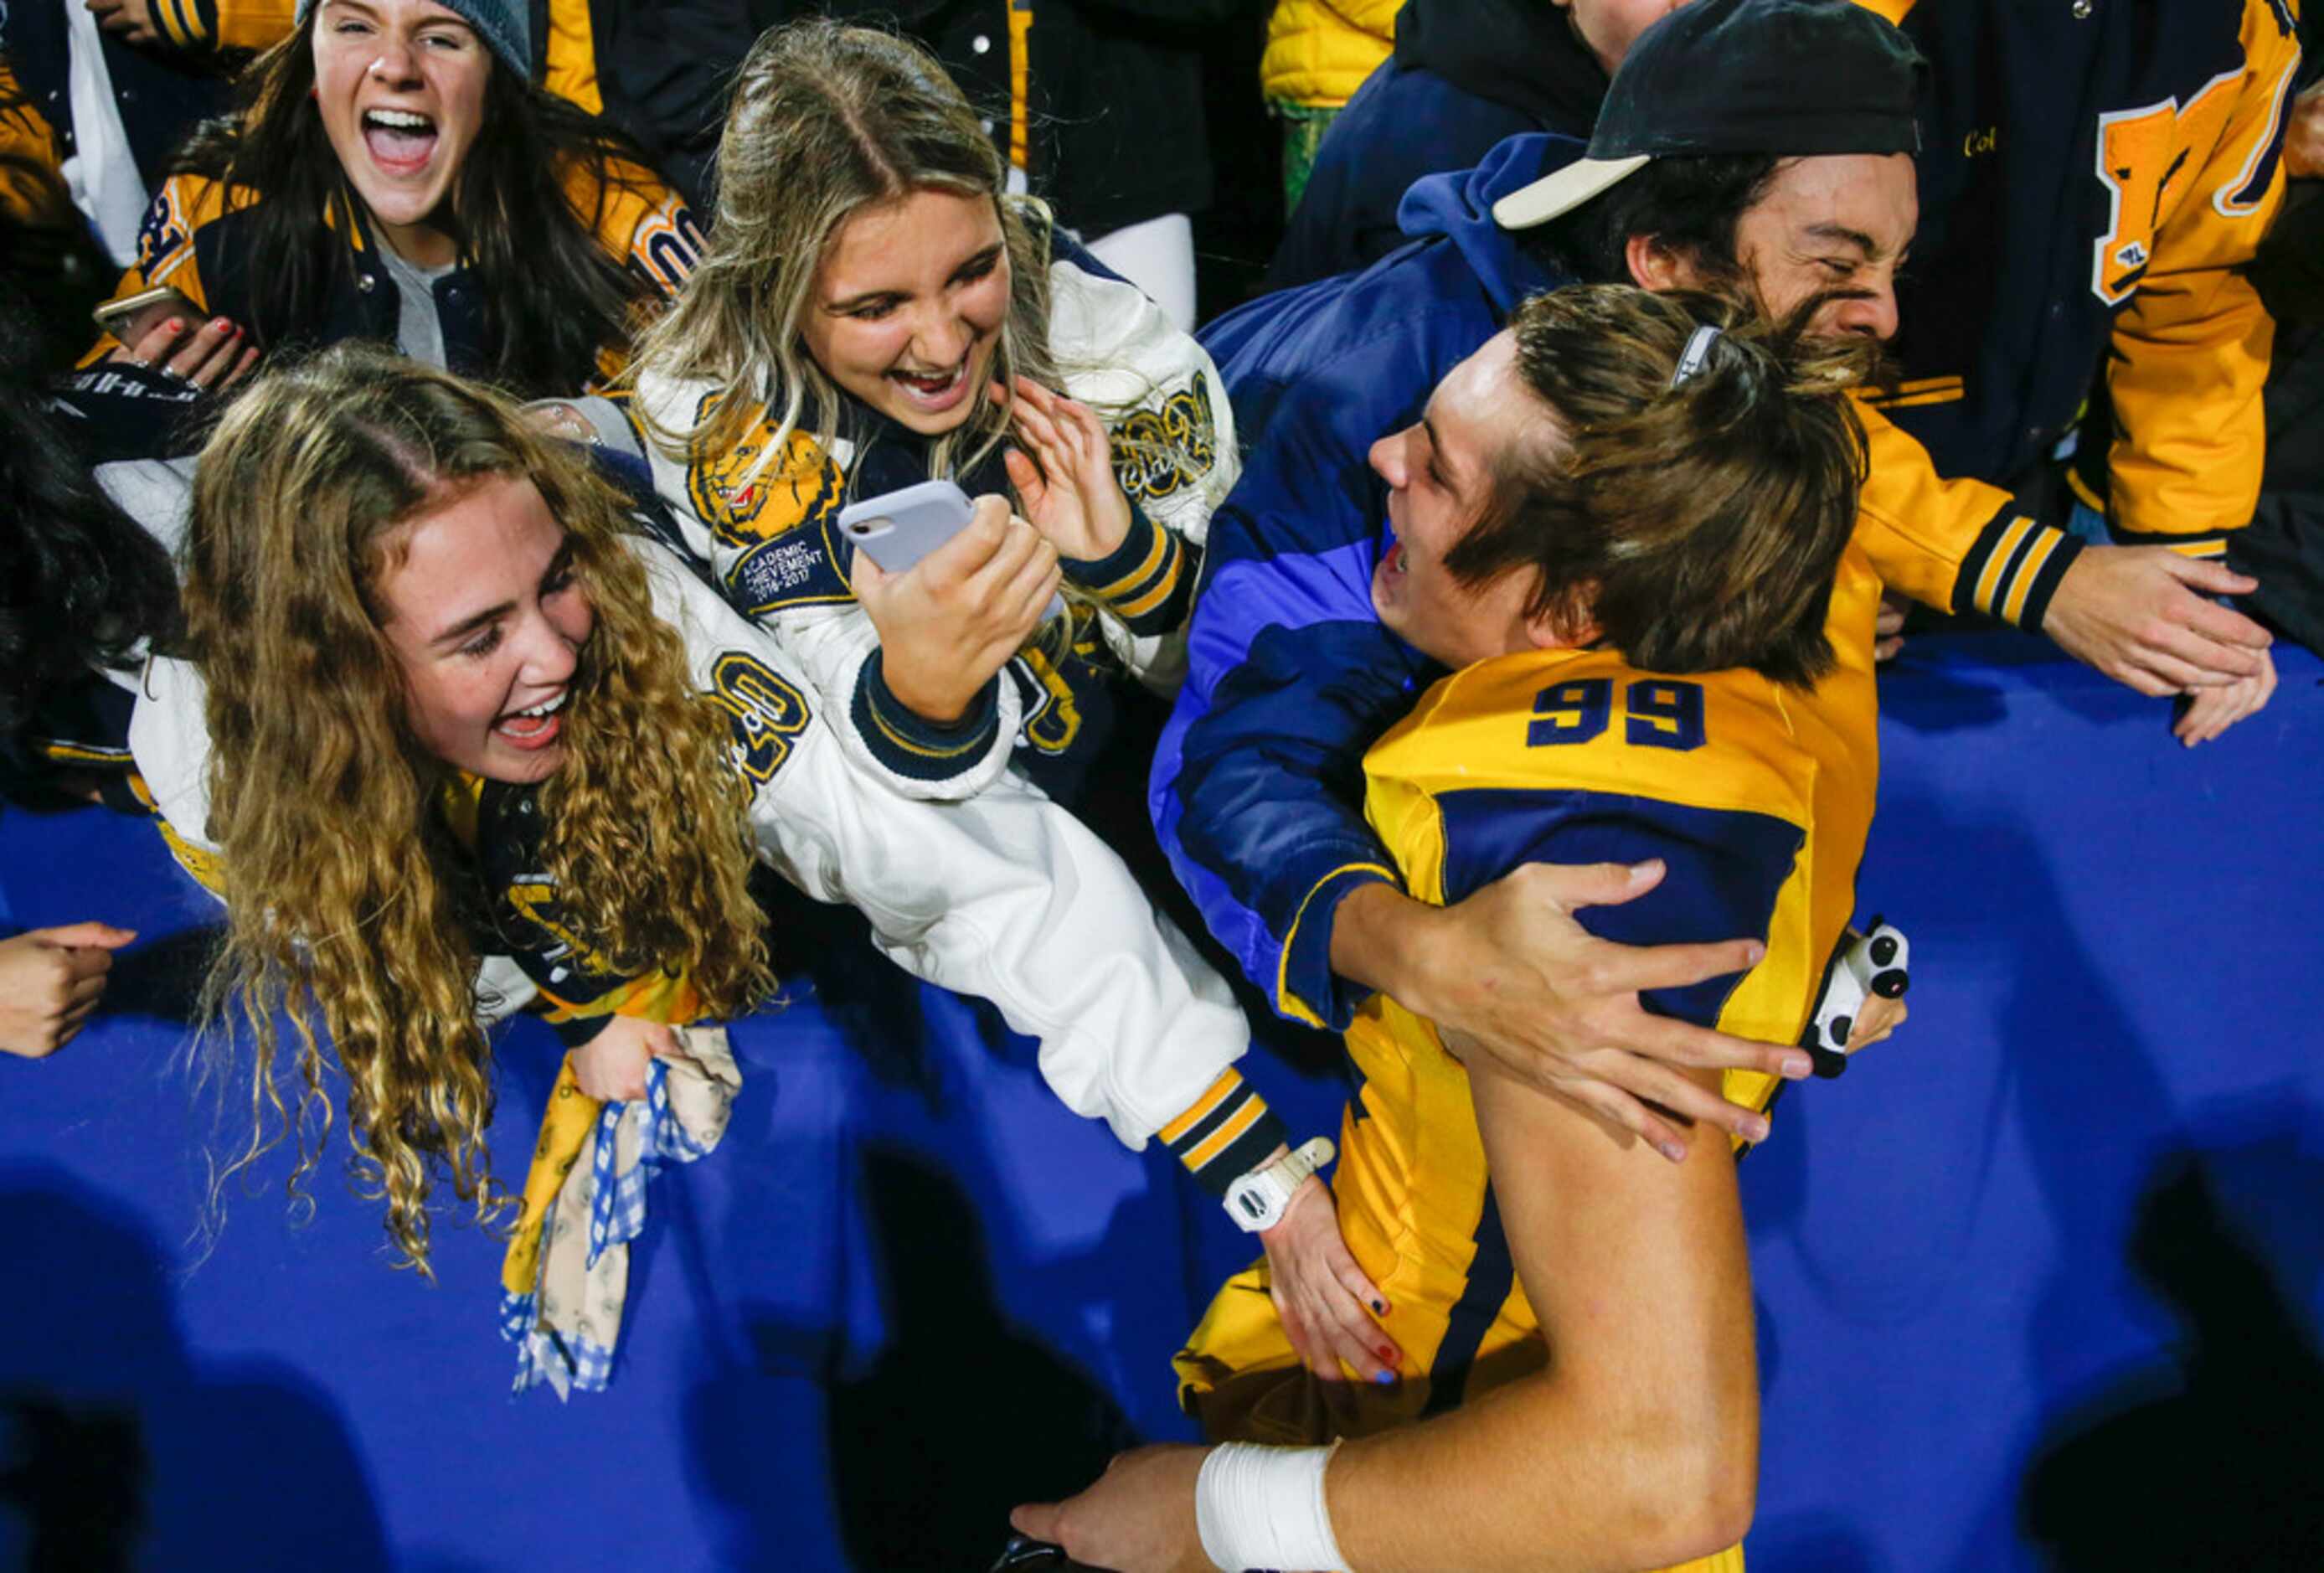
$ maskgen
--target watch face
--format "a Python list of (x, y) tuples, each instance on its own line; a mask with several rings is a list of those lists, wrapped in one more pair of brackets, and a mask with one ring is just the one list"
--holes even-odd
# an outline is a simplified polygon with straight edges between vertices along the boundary
[(1263, 1171), (1241, 1176), (1230, 1189), (1225, 1204), (1231, 1217), (1245, 1232), (1257, 1232), (1272, 1226), (1281, 1217), (1288, 1196), (1270, 1174)]

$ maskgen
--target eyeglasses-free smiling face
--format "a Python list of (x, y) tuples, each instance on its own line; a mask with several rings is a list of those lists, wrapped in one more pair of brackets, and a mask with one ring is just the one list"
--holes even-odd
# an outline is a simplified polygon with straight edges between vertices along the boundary
[(1533, 587), (1524, 572), (1506, 572), (1479, 588), (1465, 584), (1446, 569), (1444, 558), (1480, 519), (1494, 496), (1496, 467), (1515, 442), (1563, 441), (1554, 431), (1555, 417), (1524, 387), (1517, 374), (1515, 338), (1504, 329), (1444, 376), (1433, 393), (1419, 422), (1376, 441), (1370, 452), (1370, 466), (1388, 485), (1387, 514), (1395, 540), (1375, 569), (1371, 588), (1373, 605), (1383, 624), (1424, 653), (1452, 669), (1549, 642), (1548, 622), (1526, 614)]
[(991, 198), (924, 189), (857, 210), (839, 226), (818, 267), (800, 329), (805, 347), (824, 372), (853, 396), (917, 433), (938, 437), (965, 423), (991, 370), (1010, 301), (1011, 273), (998, 210)]
[(574, 574), (570, 540), (529, 478), (493, 476), (445, 493), (438, 505), (405, 523), (388, 538), (387, 563), (372, 588), (383, 616), (382, 629), (401, 668), (412, 733), (424, 748), (456, 769), (512, 785), (537, 782), (554, 773), (563, 761), (561, 733), (579, 654), (594, 627), (594, 608)]
[(422, 266), (446, 266), (457, 259), (454, 242), (437, 220), (450, 197), (462, 165), (483, 129), (485, 88), (494, 63), (487, 45), (458, 14), (429, 0), (323, 0), (312, 32), (316, 101), (327, 134), (346, 174), (394, 251)]
[(1820, 291), (1831, 297), (1818, 311), (1812, 331), (1828, 336), (1862, 336), (1886, 341), (1899, 328), (1895, 283), (1918, 226), (1917, 178), (1911, 154), (1824, 154), (1794, 160), (1779, 169), (1766, 193), (1737, 222), (1735, 251), (1771, 317), (1780, 319)]

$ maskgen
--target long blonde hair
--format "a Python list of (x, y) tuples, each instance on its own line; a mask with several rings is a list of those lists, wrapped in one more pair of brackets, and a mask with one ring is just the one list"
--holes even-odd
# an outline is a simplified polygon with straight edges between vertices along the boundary
[[(625, 508), (582, 456), (533, 432), (509, 401), (449, 375), (376, 350), (343, 346), (293, 369), (272, 371), (234, 403), (200, 457), (184, 566), (187, 635), (208, 683), (209, 833), (221, 850), (229, 928), (207, 987), (203, 1055), (219, 1070), (242, 1028), (253, 1040), (252, 1130), (220, 1180), (292, 1135), (300, 1156), (289, 1187), (300, 1207), (334, 1118), (319, 1024), (345, 1076), (352, 1168), (364, 1194), (386, 1198), (386, 1228), (404, 1263), (427, 1272), (430, 1177), (439, 1160), (456, 1196), (489, 1223), (506, 1203), (488, 1173), (491, 1050), (478, 1023), (471, 924), (490, 899), (443, 810), (455, 772), (414, 740), (398, 659), (378, 625), (371, 594), (402, 523), (484, 477), (528, 478), (565, 530), (595, 619), (571, 684), (561, 767), (538, 789), (544, 861), (567, 921), (598, 956), (630, 976), (657, 967), (684, 969), (713, 1016), (747, 1013), (770, 986), (759, 912), (746, 888), (752, 856), (724, 713), (694, 697), (678, 635), (656, 617), (642, 567), (621, 541)], [(300, 1085), (292, 1110), (276, 1083), (277, 1009), (290, 1022)]]
[[(718, 156), (719, 215), (703, 259), (674, 308), (643, 337), (629, 375), (715, 384), (722, 394), (684, 428), (653, 423), (657, 439), (676, 451), (729, 452), (764, 410), (778, 416), (761, 460), (786, 451), (791, 433), (809, 424), (826, 451), (837, 433), (844, 395), (807, 351), (800, 334), (819, 264), (843, 224), (862, 208), (928, 190), (992, 200), (1003, 232), (1012, 278), (1010, 308), (1001, 333), (991, 377), (1010, 387), (1019, 375), (1055, 385), (1048, 334), (1047, 220), (1037, 204), (1005, 196), (1006, 166), (966, 98), (927, 50), (886, 32), (809, 18), (769, 31), (752, 48), (736, 77)], [(972, 469), (1007, 437), (1008, 413), (978, 385), (968, 421), (930, 448), (932, 477)]]

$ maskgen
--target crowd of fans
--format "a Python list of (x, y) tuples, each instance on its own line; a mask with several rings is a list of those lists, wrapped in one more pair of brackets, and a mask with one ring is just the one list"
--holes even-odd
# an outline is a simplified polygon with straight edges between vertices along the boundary
[[(2014, 624), (2158, 702), (2193, 746), (2269, 702), (2274, 637), (2324, 634), (2318, 203), (2324, 123), (2291, 0), (1973, 9), (1912, 0), (1011, 0), (866, 7), (735, 0), (22, 0), (0, 12), (0, 458), (14, 513), (0, 546), (0, 749), (11, 793), (134, 813), (226, 910), (204, 1038), (260, 1115), (226, 1173), (288, 1140), (309, 1175), (337, 1115), (402, 1262), (426, 1271), (435, 1187), (489, 1221), (512, 1196), (489, 1165), (493, 1021), (521, 1008), (548, 1019), (587, 1099), (641, 1101), (691, 1032), (752, 1013), (786, 959), (750, 886), (756, 864), (867, 917), (881, 951), (918, 977), (999, 1004), (1063, 1101), (1136, 1148), (1157, 1138), (1260, 1244), (1179, 1357), (1181, 1394), (1219, 1447), (1147, 1449), (1018, 1527), (1094, 1567), (1486, 1567), (1554, 1544), (1596, 1566), (1738, 1566), (1757, 1445), (1750, 1299), (1730, 1157), (1816, 1042), (1861, 1048), (1903, 1019), (1881, 990), (1826, 1032), (1861, 943), (1851, 902), (1877, 779), (1877, 668), (1914, 625)], [(1280, 140), (1286, 225), (1251, 299), (1200, 301), (1203, 217), (1234, 182), (1212, 56), (1246, 38)], [(1237, 1069), (1250, 1026), (1214, 957), (1286, 1017), (1343, 1032), (1361, 1077), (1333, 1180)], [(0, 1049), (46, 1055), (86, 1026), (127, 932), (94, 921), (0, 939)], [(916, 563), (875, 562), (842, 513), (933, 480), (973, 502)], [(1130, 781), (1213, 947), (1189, 942), (1139, 882), (1140, 833), (1096, 835)]]

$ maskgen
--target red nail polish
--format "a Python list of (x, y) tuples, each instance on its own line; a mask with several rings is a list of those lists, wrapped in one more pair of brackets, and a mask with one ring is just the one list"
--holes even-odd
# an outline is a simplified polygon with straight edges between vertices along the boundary
[(185, 326), (182, 320), (172, 318), (168, 324), (168, 328), (172, 334), (182, 333)]

